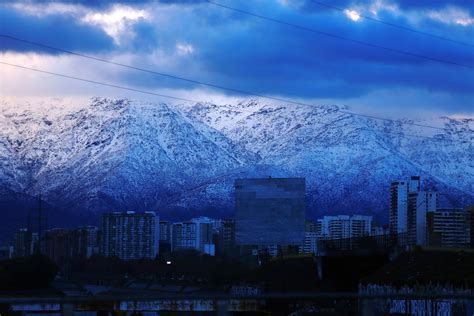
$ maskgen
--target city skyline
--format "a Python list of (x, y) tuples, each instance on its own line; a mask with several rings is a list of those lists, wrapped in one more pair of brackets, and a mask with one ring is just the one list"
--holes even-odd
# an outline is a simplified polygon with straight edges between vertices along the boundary
[(474, 308), (474, 0), (61, 0), (0, 0), (0, 316), (149, 315), (380, 315), (473, 316)]
[(43, 231), (34, 231), (29, 228), (22, 228), (15, 232), (9, 248), (2, 249), (2, 256), (21, 257), (43, 252), (61, 266), (69, 257), (82, 256), (88, 258), (95, 254), (100, 254), (106, 257), (117, 257), (124, 260), (154, 259), (161, 253), (192, 250), (212, 256), (228, 255), (238, 257), (254, 248), (259, 253), (267, 250), (272, 257), (287, 252), (293, 247), (300, 253), (323, 255), (331, 247), (346, 251), (357, 250), (358, 244), (353, 244), (357, 239), (372, 238), (379, 243), (382, 239), (392, 240), (395, 244), (428, 247), (471, 247), (473, 239), (470, 228), (474, 226), (474, 214), (467, 204), (464, 208), (448, 208), (439, 205), (437, 197), (440, 192), (428, 190), (419, 176), (412, 176), (406, 179), (391, 182), (391, 194), (385, 198), (391, 199), (390, 223), (375, 224), (372, 217), (353, 213), (349, 215), (327, 215), (313, 220), (309, 220), (305, 202), (306, 191), (303, 178), (284, 178), (236, 179), (235, 186), (236, 211), (229, 218), (219, 219), (200, 216), (176, 222), (161, 219), (155, 211), (140, 212), (128, 211), (103, 213), (100, 226), (81, 226), (69, 229), (43, 227)]

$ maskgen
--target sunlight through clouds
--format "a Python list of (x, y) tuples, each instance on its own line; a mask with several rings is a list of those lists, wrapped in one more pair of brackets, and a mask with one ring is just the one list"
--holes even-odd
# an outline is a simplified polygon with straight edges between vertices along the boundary
[(130, 31), (128, 26), (141, 19), (148, 19), (147, 11), (125, 6), (114, 6), (109, 12), (103, 13), (89, 13), (81, 19), (83, 22), (100, 26), (107, 34), (113, 38), (116, 44), (120, 44), (122, 36), (133, 36), (133, 33)]
[(361, 17), (359, 13), (357, 11), (353, 10), (346, 9), (344, 12), (348, 18), (349, 18), (353, 21), (359, 21)]

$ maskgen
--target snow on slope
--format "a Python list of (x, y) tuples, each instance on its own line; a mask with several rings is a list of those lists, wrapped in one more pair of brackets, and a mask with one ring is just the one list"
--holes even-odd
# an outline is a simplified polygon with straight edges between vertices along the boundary
[[(310, 106), (287, 104), (269, 104), (254, 99), (237, 105), (227, 106), (217, 106), (210, 104), (202, 104), (181, 106), (187, 116), (197, 119), (221, 131), (230, 138), (250, 151), (257, 153), (262, 157), (261, 164), (276, 166), (285, 170), (284, 174), (291, 176), (303, 176), (307, 178), (310, 206), (318, 213), (327, 212), (368, 213), (376, 215), (382, 212), (386, 219), (390, 181), (414, 174), (422, 175), (432, 185), (447, 190), (460, 205), (465, 201), (465, 196), (473, 196), (474, 174), (474, 150), (472, 146), (474, 136), (473, 119), (451, 119), (446, 117), (408, 123), (443, 127), (444, 130), (424, 128), (400, 123), (408, 121), (384, 121), (348, 114), (347, 109), (334, 106)], [(228, 117), (228, 108), (239, 115)]]
[(473, 119), (435, 118), (413, 123), (441, 126), (444, 130), (432, 129), (352, 115), (347, 109), (334, 106), (311, 106), (270, 103), (259, 100), (248, 100), (234, 104), (216, 105), (211, 103), (181, 104), (146, 103), (137, 101), (95, 98), (91, 100), (38, 99), (17, 104), (10, 100), (0, 101), (0, 185), (13, 191), (33, 195), (41, 191), (48, 202), (73, 212), (100, 212), (105, 210), (146, 209), (169, 210), (182, 209), (232, 213), (233, 180), (237, 177), (271, 176), (302, 176), (307, 178), (309, 212), (313, 215), (325, 213), (367, 213), (386, 219), (390, 181), (414, 174), (422, 175), (430, 185), (446, 191), (453, 203), (463, 204), (474, 196)]
[[(164, 104), (149, 104), (124, 100), (109, 100), (96, 98), (81, 107), (65, 107), (58, 111), (52, 111), (55, 117), (30, 105), (30, 110), (17, 111), (18, 107), (3, 105), (1, 113), (6, 122), (1, 125), (6, 138), (5, 150), (10, 155), (1, 159), (3, 173), (10, 169), (8, 163), (24, 163), (29, 173), (29, 179), (20, 184), (26, 192), (33, 195), (41, 191), (48, 200), (75, 208), (103, 210), (124, 207), (154, 207), (156, 200), (165, 194), (172, 193), (199, 181), (203, 178), (211, 177), (250, 162), (257, 157), (235, 145), (219, 132), (196, 122), (198, 129), (180, 114)], [(11, 187), (15, 184), (16, 173), (3, 175), (2, 183)], [(54, 108), (61, 105), (61, 100), (51, 100)]]

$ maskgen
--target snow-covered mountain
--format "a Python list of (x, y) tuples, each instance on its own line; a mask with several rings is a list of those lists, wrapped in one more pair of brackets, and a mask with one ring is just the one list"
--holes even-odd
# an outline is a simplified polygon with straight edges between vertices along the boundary
[[(372, 214), (382, 220), (388, 217), (389, 181), (415, 174), (423, 176), (426, 185), (446, 193), (444, 202), (459, 206), (474, 199), (474, 119), (440, 117), (405, 124), (401, 121), (383, 121), (351, 114), (348, 109), (335, 106), (311, 106), (269, 103), (258, 100), (249, 100), (235, 104), (218, 105), (210, 103), (186, 104), (169, 104), (96, 98), (87, 100), (46, 99), (17, 102), (7, 99), (0, 101), (0, 198), (5, 212), (19, 212), (4, 200), (16, 196), (36, 196), (40, 191), (45, 201), (61, 212), (88, 216), (114, 210), (156, 210), (166, 215), (206, 213), (220, 216), (232, 214), (233, 180), (237, 177), (274, 176), (301, 176), (307, 179), (309, 217), (329, 213), (355, 213)], [(439, 126), (439, 129), (426, 128), (419, 125)]]

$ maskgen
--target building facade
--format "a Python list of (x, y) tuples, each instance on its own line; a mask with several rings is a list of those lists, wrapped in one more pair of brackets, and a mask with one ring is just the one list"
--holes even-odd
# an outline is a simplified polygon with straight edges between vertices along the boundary
[(343, 239), (370, 236), (372, 228), (372, 216), (352, 215), (353, 216), (345, 215), (341, 215), (337, 216), (324, 216), (321, 222), (321, 234), (324, 239)]
[(410, 245), (428, 246), (427, 218), (428, 212), (435, 212), (437, 208), (437, 192), (428, 191), (409, 192), (408, 201), (408, 208), (407, 212), (408, 218), (408, 240)]
[(394, 235), (401, 234), (406, 234), (408, 231), (408, 197), (410, 193), (420, 191), (420, 176), (413, 176), (407, 180), (393, 181), (391, 184), (391, 191), (390, 214), (390, 233)]
[(27, 228), (23, 228), (18, 230), (18, 231), (14, 233), (13, 242), (13, 252), (12, 257), (20, 257), (29, 256), (33, 254), (37, 251), (38, 239), (38, 235)]
[(434, 212), (427, 213), (428, 241), (429, 246), (448, 248), (465, 248), (470, 246), (471, 234), (471, 218), (470, 214), (467, 210), (459, 209), (453, 209), (441, 208), (443, 209), (438, 209)]
[(304, 243), (300, 248), (300, 253), (316, 254), (317, 253), (317, 249), (318, 241), (321, 237), (321, 234), (320, 229), (318, 232), (318, 226), (319, 220), (317, 223), (307, 220), (305, 223), (305, 234)]
[(70, 259), (73, 255), (73, 241), (71, 231), (66, 229), (60, 228), (53, 228), (55, 229), (46, 230), (43, 235), (41, 239), (41, 243), (42, 253), (49, 257), (50, 259), (60, 267), (65, 267)]
[(211, 255), (215, 255), (215, 246), (213, 242), (213, 222), (211, 219), (204, 217), (196, 218), (187, 221), (173, 223), (172, 228), (172, 251), (188, 249), (193, 249)]
[(99, 252), (99, 231), (98, 227), (92, 226), (83, 226), (85, 227), (80, 227), (71, 231), (72, 255), (74, 257), (78, 256), (88, 258), (95, 254)]
[(159, 227), (159, 217), (153, 212), (138, 213), (132, 212), (115, 212), (104, 214), (102, 218), (102, 242), (101, 251), (103, 255), (108, 257), (115, 256), (125, 260), (144, 259), (142, 258), (153, 259), (159, 254), (159, 240), (160, 236)]
[(305, 186), (305, 178), (270, 178), (252, 179), (239, 179), (235, 180), (235, 211), (236, 242), (238, 246), (253, 245), (292, 245), (301, 246), (304, 242), (305, 216), (306, 201)]
[(160, 253), (164, 253), (169, 252), (171, 251), (172, 235), (172, 223), (168, 221), (162, 220), (160, 222), (160, 227), (159, 231), (160, 231), (159, 245)]
[(236, 249), (235, 238), (235, 220), (233, 219), (223, 220), (218, 236), (218, 241), (217, 246), (219, 254), (229, 256), (235, 256), (238, 254)]

